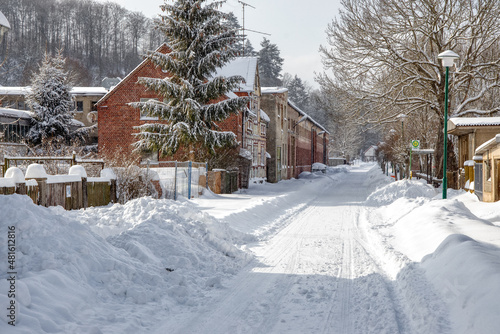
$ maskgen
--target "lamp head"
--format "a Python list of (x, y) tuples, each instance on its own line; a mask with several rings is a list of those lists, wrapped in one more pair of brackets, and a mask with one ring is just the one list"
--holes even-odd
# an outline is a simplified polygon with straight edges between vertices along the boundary
[(0, 12), (0, 38), (2, 38), (4, 33), (10, 30), (10, 25), (8, 21), (2, 12)]
[(450, 67), (454, 65), (454, 61), (459, 58), (459, 55), (454, 52), (450, 50), (446, 50), (438, 55), (438, 59), (441, 59), (442, 61), (442, 65), (445, 67)]

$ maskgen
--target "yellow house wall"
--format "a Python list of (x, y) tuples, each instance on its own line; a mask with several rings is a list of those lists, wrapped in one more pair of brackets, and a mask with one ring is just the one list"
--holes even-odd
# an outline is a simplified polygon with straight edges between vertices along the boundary
[[(500, 197), (498, 193), (498, 184), (500, 180), (498, 178), (499, 171), (497, 165), (500, 161), (500, 145), (498, 145), (494, 148), (490, 149), (487, 153), (483, 154), (483, 202), (492, 202), (499, 201)], [(486, 161), (489, 161), (491, 168), (491, 178), (487, 180), (486, 170), (487, 166)]]

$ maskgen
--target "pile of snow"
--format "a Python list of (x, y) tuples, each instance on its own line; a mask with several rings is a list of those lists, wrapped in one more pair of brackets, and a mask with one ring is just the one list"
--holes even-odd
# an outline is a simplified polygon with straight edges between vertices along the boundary
[(400, 181), (390, 183), (378, 189), (369, 196), (366, 201), (366, 204), (374, 206), (388, 205), (401, 198), (417, 198), (422, 197), (431, 198), (436, 195), (436, 190), (432, 186), (427, 184), (424, 180), (402, 180)]
[[(6, 232), (10, 226), (15, 226), (16, 244), (16, 333), (46, 333), (53, 332), (76, 333), (118, 333), (145, 332), (165, 315), (165, 310), (186, 305), (195, 305), (201, 296), (212, 289), (221, 287), (223, 278), (234, 275), (248, 260), (246, 254), (235, 247), (237, 233), (208, 215), (198, 212), (190, 202), (176, 203), (171, 201), (142, 198), (126, 204), (68, 212), (59, 207), (46, 208), (37, 206), (25, 195), (0, 196), (2, 211), (0, 230)], [(6, 310), (11, 300), (4, 292), (9, 290), (7, 261), (0, 261), (0, 307)], [(2, 312), (0, 324), (0, 332), (7, 333), (13, 328), (8, 324), (7, 312)], [(2, 246), (7, 244), (7, 233), (2, 233)]]
[[(383, 258), (391, 258), (393, 263), (400, 263), (399, 267), (393, 268), (393, 278), (406, 290), (409, 308), (421, 295), (415, 280), (421, 271), (431, 286), (419, 288), (434, 291), (436, 299), (427, 301), (439, 309), (439, 301), (446, 304), (450, 314), (450, 325), (453, 333), (496, 333), (500, 327), (500, 319), (498, 315), (500, 288), (500, 229), (492, 223), (500, 218), (495, 212), (499, 205), (479, 202), (473, 194), (461, 192), (449, 192), (449, 200), (441, 200), (439, 196), (434, 196), (434, 190), (419, 182), (398, 181), (381, 188), (370, 195), (367, 204), (376, 207), (366, 220), (366, 227), (371, 238), (378, 241), (380, 246), (379, 251)], [(417, 289), (413, 294), (410, 289)]]

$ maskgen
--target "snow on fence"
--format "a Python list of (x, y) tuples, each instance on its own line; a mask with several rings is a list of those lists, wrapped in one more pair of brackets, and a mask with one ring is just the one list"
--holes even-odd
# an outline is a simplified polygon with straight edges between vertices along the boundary
[(18, 167), (22, 170), (26, 170), (27, 166), (32, 163), (43, 163), (47, 165), (51, 163), (54, 164), (55, 169), (55, 173), (59, 174), (62, 173), (67, 173), (70, 167), (78, 164), (79, 165), (85, 164), (86, 165), (91, 165), (100, 167), (100, 171), (104, 168), (105, 162), (101, 159), (81, 159), (77, 157), (75, 152), (73, 152), (72, 156), (59, 157), (47, 156), (32, 157), (30, 156), (18, 156), (14, 157), (8, 156), (4, 156), (4, 162), (2, 166), (2, 175), (5, 175), (6, 171), (11, 167)]
[(101, 177), (97, 178), (88, 178), (85, 169), (79, 165), (72, 166), (69, 171), (68, 175), (48, 175), (42, 165), (38, 164), (30, 164), (26, 171), (26, 175), (17, 167), (10, 167), (6, 172), (4, 178), (0, 178), (0, 194), (25, 194), (31, 197), (34, 203), (44, 206), (61, 206), (68, 210), (84, 208), (91, 206), (97, 206), (106, 205), (112, 202), (116, 202), (116, 177), (113, 177), (112, 171), (105, 169), (101, 171)]

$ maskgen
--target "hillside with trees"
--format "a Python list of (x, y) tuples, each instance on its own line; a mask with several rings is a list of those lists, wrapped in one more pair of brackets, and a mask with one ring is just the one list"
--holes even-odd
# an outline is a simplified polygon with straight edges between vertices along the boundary
[(73, 74), (75, 83), (82, 86), (100, 85), (101, 80), (105, 77), (123, 77), (138, 65), (142, 60), (142, 54), (155, 49), (163, 42), (161, 33), (155, 30), (152, 18), (148, 18), (139, 12), (132, 12), (113, 2), (100, 3), (93, 0), (2, 0), (0, 4), (0, 11), (5, 15), (11, 26), (11, 30), (5, 37), (5, 43), (1, 44), (0, 59), (7, 59), (0, 69), (0, 85), (11, 86), (21, 86), (29, 84), (31, 75), (38, 67), (46, 52), (55, 56), (60, 48), (63, 52), (63, 57), (67, 59), (67, 68)]

